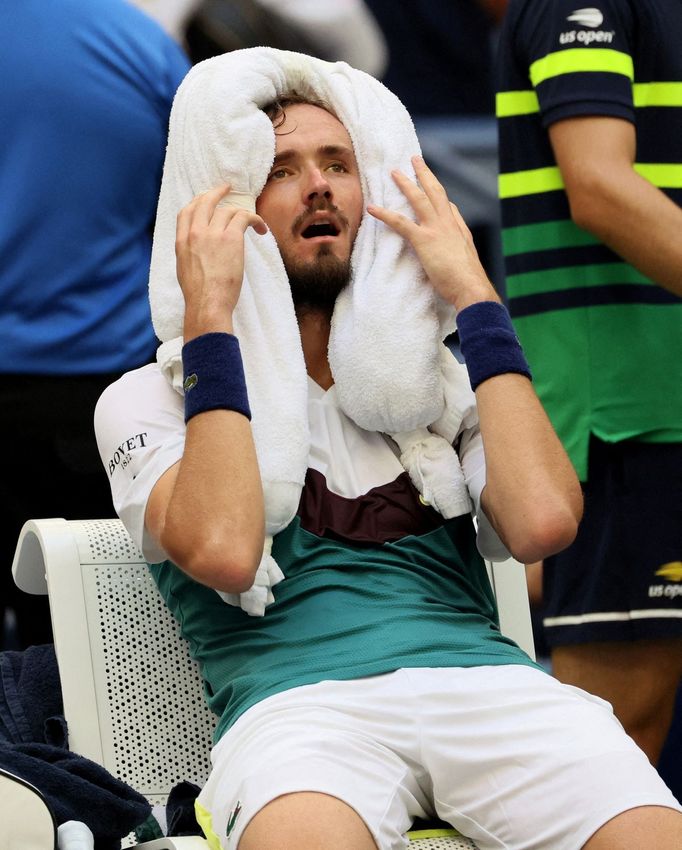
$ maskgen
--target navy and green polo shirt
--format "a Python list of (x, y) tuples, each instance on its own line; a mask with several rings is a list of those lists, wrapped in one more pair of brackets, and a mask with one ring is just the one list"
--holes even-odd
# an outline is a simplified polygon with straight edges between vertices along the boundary
[(589, 434), (609, 442), (633, 439), (655, 442), (682, 442), (682, 300), (652, 282), (572, 222), (562, 178), (553, 155), (546, 128), (558, 120), (584, 115), (612, 116), (635, 123), (637, 135), (636, 170), (679, 205), (682, 201), (682, 2), (675, 0), (600, 0), (588, 8), (572, 0), (511, 0), (500, 38), (497, 86), (503, 240), (510, 311), (533, 372), (535, 387), (582, 480), (586, 480)]
[[(216, 592), (197, 583), (168, 561), (150, 566), (153, 575), (202, 669), (209, 705), (220, 718), (215, 735), (216, 741), (244, 711), (267, 697), (298, 686), (329, 680), (348, 680), (416, 667), (463, 667), (513, 664), (534, 665), (528, 656), (500, 631), (495, 600), (480, 553), (472, 517), (468, 514), (448, 520), (423, 503), (387, 439), (381, 434), (363, 431), (340, 410), (334, 388), (326, 392), (311, 382), (308, 406), (312, 440), (310, 464), (295, 520), (274, 538), (272, 553), (286, 578), (274, 587), (275, 601), (266, 607), (264, 617), (252, 616), (222, 601)], [(459, 450), (466, 476), (476, 476), (484, 458), (478, 430), (464, 433)], [(156, 464), (153, 443), (167, 439), (157, 425), (132, 465)], [(480, 514), (479, 529), (488, 520)]]

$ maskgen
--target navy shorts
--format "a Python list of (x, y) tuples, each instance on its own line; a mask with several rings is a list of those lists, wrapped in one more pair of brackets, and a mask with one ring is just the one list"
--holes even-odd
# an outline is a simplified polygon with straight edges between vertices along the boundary
[(608, 444), (592, 436), (589, 457), (589, 482), (584, 485), (585, 511), (576, 540), (568, 549), (545, 560), (543, 585), (545, 638), (549, 647), (596, 641), (624, 641), (648, 638), (682, 637), (682, 443), (655, 444), (632, 441)]

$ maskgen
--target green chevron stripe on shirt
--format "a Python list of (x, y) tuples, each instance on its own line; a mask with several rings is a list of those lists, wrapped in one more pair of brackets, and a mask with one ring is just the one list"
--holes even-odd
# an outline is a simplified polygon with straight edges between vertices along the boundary
[(622, 52), (606, 48), (574, 48), (551, 53), (532, 63), (530, 67), (530, 76), (532, 84), (536, 87), (545, 80), (565, 74), (580, 72), (604, 72), (621, 74), (634, 81), (634, 68), (631, 56)]
[(564, 185), (558, 166), (541, 168), (500, 174), (498, 179), (499, 197), (503, 199), (563, 189)]
[(634, 105), (637, 107), (682, 107), (682, 82), (662, 82), (658, 83), (635, 83), (633, 87), (633, 93)]
[(506, 280), (507, 292), (511, 298), (572, 289), (582, 289), (596, 286), (626, 284), (655, 285), (635, 269), (624, 263), (613, 263), (563, 267), (522, 273), (508, 276)]
[(505, 228), (502, 232), (502, 240), (503, 252), (505, 256), (510, 256), (523, 253), (549, 250), (559, 248), (598, 244), (598, 240), (589, 233), (575, 225), (573, 221), (566, 219)]
[(672, 163), (668, 164), (652, 163), (634, 163), (634, 169), (637, 173), (655, 186), (659, 188), (677, 189), (682, 188), (682, 163)]
[[(565, 188), (559, 167), (546, 167), (500, 174), (498, 179), (499, 197), (505, 199), (558, 190)], [(633, 167), (636, 172), (655, 186), (659, 188), (677, 189), (682, 188), (682, 163), (665, 164), (653, 163), (635, 163)]]
[(496, 93), (496, 117), (501, 118), (508, 117), (539, 112), (539, 105), (537, 96), (534, 90), (521, 90), (517, 91), (508, 91)]
[[(664, 83), (633, 83), (633, 101), (636, 108), (659, 107), (682, 107), (682, 83), (668, 82)], [(540, 111), (538, 99), (535, 90), (525, 90), (498, 92), (496, 96), (496, 114), (497, 118), (503, 118), (536, 113)]]

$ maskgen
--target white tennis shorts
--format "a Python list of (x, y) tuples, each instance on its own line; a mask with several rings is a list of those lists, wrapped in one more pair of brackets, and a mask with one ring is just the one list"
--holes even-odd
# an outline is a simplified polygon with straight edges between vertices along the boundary
[(608, 703), (528, 666), (513, 665), (470, 668), (404, 669), (385, 675), (350, 681), (327, 681), (287, 691), (269, 698), (245, 712), (216, 745), (212, 754), (213, 771), (197, 802), (205, 824), (210, 815), (214, 847), (236, 850), (244, 827), (259, 810), (280, 795), (303, 791), (327, 793), (347, 803), (362, 817), (380, 850), (398, 850), (408, 845), (404, 836), (415, 817), (440, 817), (476, 842), (480, 850), (579, 850), (598, 828), (620, 812), (646, 804), (682, 809), (640, 749), (626, 735)]

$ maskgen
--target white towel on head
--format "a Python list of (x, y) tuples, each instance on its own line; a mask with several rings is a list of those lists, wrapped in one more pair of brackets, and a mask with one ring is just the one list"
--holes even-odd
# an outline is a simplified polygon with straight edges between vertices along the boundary
[[(169, 138), (156, 224), (150, 276), (150, 298), (155, 331), (162, 342), (156, 360), (175, 388), (182, 393), (181, 356), (184, 302), (176, 277), (174, 248), (176, 215), (195, 195), (229, 181), (240, 203), (253, 209), (273, 163), (275, 147), (274, 129), (261, 107), (292, 91), (328, 102), (348, 130), (358, 162), (364, 200), (414, 217), (409, 204), (389, 175), (395, 167), (414, 177), (410, 156), (421, 152), (411, 119), (399, 100), (374, 78), (341, 62), (330, 63), (304, 55), (270, 48), (252, 48), (214, 57), (193, 67), (177, 91), (170, 120)], [(469, 505), (463, 478), (453, 481), (444, 467), (419, 459), (433, 456), (433, 446), (426, 447), (424, 429), (440, 421), (443, 438), (451, 443), (474, 396), (461, 377), (462, 371), (441, 342), (454, 327), (454, 309), (440, 300), (426, 280), (415, 254), (397, 234), (369, 215), (364, 216), (353, 247), (351, 283), (337, 299), (330, 333), (329, 360), (342, 410), (361, 427), (393, 435), (412, 468), (412, 481), (434, 495), (446, 517), (467, 511)], [(249, 229), (246, 234), (244, 283), (234, 315), (234, 327), (241, 346), (252, 414), (252, 426), (265, 497), (266, 534), (270, 537), (287, 526), (295, 514), (305, 476), (309, 449), (306, 374), (298, 328), (284, 265), (272, 235), (259, 236)], [(272, 566), (268, 540), (256, 585), (266, 591), (241, 597), (242, 608), (258, 614), (271, 598), (269, 587), (282, 577)], [(459, 465), (452, 448), (439, 446), (441, 456), (449, 450), (448, 464), (451, 471)], [(443, 370), (460, 375), (453, 385)]]

